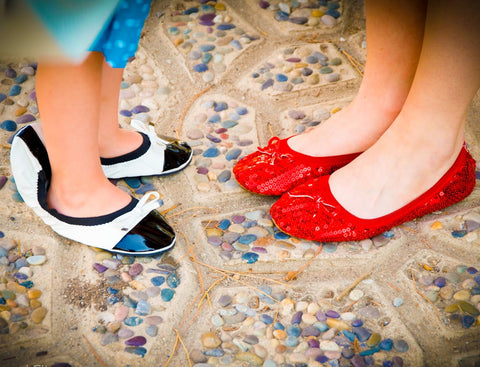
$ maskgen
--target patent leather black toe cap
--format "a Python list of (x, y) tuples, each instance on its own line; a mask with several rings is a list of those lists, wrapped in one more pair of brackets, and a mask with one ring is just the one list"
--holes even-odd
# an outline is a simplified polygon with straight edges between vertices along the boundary
[(133, 229), (129, 231), (115, 247), (111, 251), (124, 254), (133, 255), (152, 255), (161, 253), (171, 249), (174, 246), (176, 237), (172, 228), (158, 212), (152, 211), (136, 225)]
[(180, 141), (169, 137), (161, 136), (162, 139), (168, 141), (169, 143), (165, 149), (164, 172), (173, 171), (177, 170), (181, 167), (186, 165), (191, 159), (192, 155), (192, 150), (190, 146), (185, 142)]

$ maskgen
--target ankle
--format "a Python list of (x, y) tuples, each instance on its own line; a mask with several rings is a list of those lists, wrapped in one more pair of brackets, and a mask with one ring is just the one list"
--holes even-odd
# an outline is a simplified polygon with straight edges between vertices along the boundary
[(107, 137), (99, 138), (99, 147), (100, 157), (105, 158), (110, 158), (119, 156), (130, 152), (134, 150), (140, 146), (142, 142), (142, 136), (138, 132), (134, 131), (127, 130), (121, 129), (116, 129), (112, 134)]

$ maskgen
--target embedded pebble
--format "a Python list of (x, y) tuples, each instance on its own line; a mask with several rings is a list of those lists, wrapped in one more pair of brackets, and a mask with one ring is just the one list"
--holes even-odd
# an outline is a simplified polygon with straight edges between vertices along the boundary
[(31, 265), (41, 265), (45, 263), (46, 261), (46, 256), (42, 255), (38, 255), (34, 256), (31, 256), (26, 259), (27, 263)]

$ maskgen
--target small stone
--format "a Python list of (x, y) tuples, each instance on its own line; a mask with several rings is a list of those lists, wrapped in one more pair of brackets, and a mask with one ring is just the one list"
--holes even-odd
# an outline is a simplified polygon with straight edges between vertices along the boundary
[(409, 350), (409, 346), (407, 342), (402, 339), (398, 339), (393, 341), (393, 349), (401, 353), (407, 352)]
[(134, 334), (134, 333), (131, 329), (123, 328), (119, 330), (117, 334), (119, 338), (120, 339), (124, 339), (131, 338)]
[(393, 301), (393, 306), (396, 307), (400, 307), (403, 303), (403, 302), (402, 298), (396, 297)]
[(17, 124), (12, 120), (5, 120), (0, 124), (0, 128), (4, 130), (12, 132), (17, 130)]
[(123, 305), (122, 305), (116, 309), (115, 312), (114, 316), (116, 321), (124, 321), (126, 317), (127, 317), (129, 312), (129, 308)]
[(208, 66), (205, 64), (202, 63), (194, 65), (193, 70), (199, 73), (200, 73), (204, 72), (208, 70)]
[(161, 292), (161, 297), (163, 301), (168, 302), (172, 299), (175, 293), (176, 292), (172, 289), (168, 288), (163, 288)]
[(355, 354), (351, 360), (351, 364), (352, 362), (353, 367), (367, 367), (367, 365), (364, 358), (358, 354)]
[(20, 94), (22, 89), (21, 85), (15, 84), (10, 89), (8, 93), (8, 96), (16, 96)]
[(365, 341), (371, 336), (371, 332), (367, 329), (363, 327), (356, 327), (354, 328), (353, 329), (353, 333), (355, 334), (359, 341), (363, 342)]
[(294, 110), (290, 110), (289, 112), (288, 110), (288, 116), (291, 118), (296, 120), (303, 119), (306, 117), (305, 113), (301, 111)]
[(366, 318), (373, 319), (377, 319), (380, 317), (380, 313), (378, 309), (372, 306), (368, 306), (361, 308), (358, 312), (358, 314)]
[(125, 341), (125, 344), (129, 346), (136, 346), (136, 347), (145, 345), (147, 341), (145, 337), (141, 336), (136, 336), (134, 337), (129, 339)]
[(124, 320), (125, 325), (130, 326), (137, 326), (143, 323), (143, 319), (139, 317), (131, 316), (133, 317), (129, 317)]
[(215, 334), (211, 332), (206, 332), (208, 333), (203, 334), (201, 338), (202, 345), (206, 348), (211, 348), (211, 349), (219, 347), (221, 344), (221, 340)]
[(475, 322), (475, 318), (473, 316), (469, 315), (464, 315), (461, 320), (462, 326), (462, 327), (467, 329), (471, 327), (474, 323)]
[(222, 307), (226, 307), (230, 305), (232, 301), (231, 297), (228, 295), (223, 295), (217, 300), (218, 304)]
[(205, 363), (209, 360), (208, 359), (200, 350), (196, 349), (192, 349), (190, 352), (190, 358), (194, 363), (199, 364)]
[(263, 365), (263, 361), (260, 357), (253, 353), (249, 352), (240, 352), (235, 354), (235, 359), (239, 360), (237, 361), (245, 362), (251, 365), (256, 366), (261, 366)]
[(329, 340), (322, 340), (320, 343), (320, 349), (324, 351), (340, 351), (340, 347), (333, 341)]
[(230, 180), (231, 176), (231, 171), (229, 170), (224, 170), (219, 174), (217, 178), (218, 182), (223, 183), (224, 183)]
[(161, 276), (158, 276), (151, 278), (151, 280), (150, 280), (153, 285), (157, 287), (162, 285), (165, 281), (165, 277)]
[(260, 90), (261, 88), (261, 92), (262, 91), (268, 88), (273, 86), (274, 85), (274, 81), (273, 79), (270, 79), (266, 80), (266, 81), (262, 83)]
[(430, 227), (431, 229), (436, 230), (441, 229), (443, 228), (443, 224), (441, 222), (437, 221), (435, 221), (435, 223), (434, 221)]
[(147, 107), (143, 105), (137, 105), (131, 109), (131, 112), (134, 114), (145, 113), (150, 111), (151, 110)]
[(151, 310), (151, 307), (149, 303), (143, 300), (139, 300), (141, 301), (138, 301), (137, 306), (135, 310), (135, 313), (139, 315), (144, 316), (150, 314)]
[(253, 335), (249, 334), (251, 335), (247, 335), (243, 340), (243, 342), (251, 345), (255, 345), (259, 343), (259, 340), (257, 336)]
[(248, 252), (242, 255), (242, 261), (243, 259), (246, 263), (250, 264), (254, 263), (258, 261), (259, 255), (256, 253), (250, 252)]
[(192, 139), (190, 140), (195, 140), (202, 139), (204, 136), (203, 132), (199, 129), (192, 129), (187, 132), (187, 138)]
[(465, 301), (469, 300), (470, 296), (470, 292), (468, 290), (464, 289), (457, 292), (453, 295), (453, 298), (456, 300)]
[(337, 21), (333, 16), (326, 14), (321, 17), (322, 24), (323, 23), (328, 26), (335, 26), (337, 23)]
[(333, 318), (338, 319), (340, 316), (341, 315), (337, 312), (333, 310), (328, 310), (325, 314), (325, 316), (329, 318)]
[(360, 300), (363, 296), (364, 295), (363, 291), (356, 289), (355, 289), (350, 292), (349, 297), (352, 301), (356, 301)]
[(146, 333), (147, 335), (152, 337), (156, 337), (158, 333), (158, 327), (154, 325), (151, 325), (146, 328)]
[(180, 283), (180, 279), (178, 277), (176, 272), (174, 271), (168, 276), (166, 280), (167, 284), (170, 288), (177, 288)]
[(212, 158), (217, 157), (219, 154), (219, 150), (217, 148), (211, 147), (213, 148), (209, 148), (203, 153), (203, 157)]
[(29, 289), (27, 293), (28, 299), (30, 299), (30, 300), (39, 298), (42, 294), (42, 292), (40, 290), (36, 289)]
[(324, 78), (327, 82), (332, 82), (330, 83), (336, 82), (340, 80), (340, 75), (337, 73), (332, 73), (325, 75)]
[(454, 291), (452, 287), (450, 285), (446, 285), (440, 289), (439, 294), (440, 297), (445, 300), (450, 300), (453, 296)]
[(387, 338), (379, 343), (379, 348), (382, 350), (388, 351), (392, 350), (393, 346), (393, 340), (389, 338)]
[(101, 344), (104, 346), (111, 344), (118, 341), (118, 339), (119, 339), (117, 334), (110, 332), (109, 332), (104, 335), (103, 336), (101, 340)]
[(268, 325), (272, 324), (274, 320), (270, 315), (266, 314), (261, 314), (260, 317), (260, 321)]
[(457, 238), (461, 238), (465, 236), (468, 232), (465, 230), (455, 230), (451, 232), (452, 236), (452, 237)]
[(237, 159), (240, 155), (242, 152), (242, 150), (238, 148), (234, 148), (227, 152), (227, 153), (225, 156), (225, 158), (228, 160), (226, 161), (231, 161)]
[(46, 315), (47, 311), (48, 310), (44, 307), (39, 307), (32, 311), (31, 316), (32, 321), (37, 324), (42, 322)]
[(41, 255), (37, 255), (35, 256), (31, 256), (27, 258), (27, 260), (28, 264), (33, 265), (41, 265), (45, 263), (46, 261), (46, 256)]
[(126, 352), (129, 353), (141, 356), (143, 358), (147, 352), (147, 350), (143, 347), (127, 346), (125, 349)]

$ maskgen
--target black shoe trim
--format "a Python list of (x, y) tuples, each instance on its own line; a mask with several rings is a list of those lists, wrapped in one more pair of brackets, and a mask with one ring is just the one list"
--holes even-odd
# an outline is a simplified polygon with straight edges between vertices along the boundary
[[(163, 172), (168, 174), (168, 171), (176, 170), (180, 167), (186, 164), (191, 159), (192, 153), (192, 149), (188, 144), (176, 141), (171, 141), (170, 138), (171, 143), (167, 145), (164, 154), (164, 165)], [(161, 137), (164, 139), (169, 139), (165, 137)]]
[(169, 250), (175, 244), (175, 234), (172, 228), (159, 213), (152, 211), (144, 218), (131, 230), (125, 235), (119, 243), (109, 251), (124, 253), (134, 255), (141, 255), (147, 253), (157, 253)]
[(51, 167), (50, 165), (47, 151), (43, 143), (35, 130), (32, 126), (28, 125), (17, 133), (15, 137), (22, 139), (25, 143), (30, 151), (36, 158), (39, 162), (42, 167), (42, 169), (50, 181), (51, 175)]
[(151, 145), (151, 142), (147, 135), (141, 132), (139, 132), (143, 139), (142, 145), (133, 151), (117, 157), (109, 158), (100, 158), (102, 165), (112, 165), (129, 161), (138, 158), (147, 152)]

